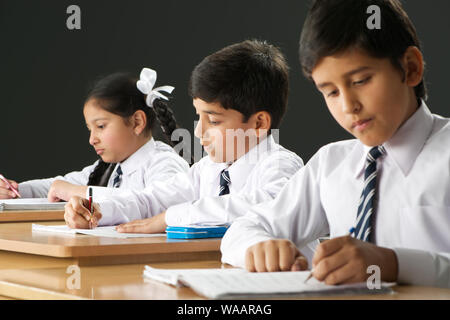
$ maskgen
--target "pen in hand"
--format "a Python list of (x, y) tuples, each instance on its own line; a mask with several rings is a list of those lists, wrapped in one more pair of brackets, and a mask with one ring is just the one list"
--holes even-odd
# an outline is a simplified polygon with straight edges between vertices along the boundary
[[(314, 269), (312, 268), (308, 276), (304, 282), (305, 283), (307, 283), (308, 280), (312, 278), (314, 271)], [(349, 231), (349, 236), (352, 236), (355, 230), (355, 229), (353, 226)]]
[(21, 197), (19, 193), (18, 190), (15, 189), (5, 177), (1, 174), (0, 175), (0, 179), (4, 181), (7, 185), (9, 189), (15, 193), (20, 199)]
[(92, 229), (92, 225), (93, 209), (93, 197), (92, 188), (89, 187), (89, 208), (88, 208), (90, 212), (91, 218), (90, 216), (89, 224), (89, 228)]

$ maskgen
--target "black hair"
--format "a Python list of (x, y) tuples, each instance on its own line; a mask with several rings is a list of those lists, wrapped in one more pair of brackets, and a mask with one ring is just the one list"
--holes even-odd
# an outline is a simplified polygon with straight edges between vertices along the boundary
[(243, 114), (243, 122), (247, 122), (250, 116), (260, 111), (267, 111), (271, 117), (271, 129), (278, 128), (286, 111), (289, 87), (289, 69), (285, 58), (279, 49), (265, 41), (247, 40), (242, 42), (228, 46), (204, 58), (194, 69), (191, 75), (189, 87), (189, 94), (193, 99), (199, 98), (209, 103), (218, 102), (224, 109), (233, 109)]
[[(376, 58), (389, 58), (392, 65), (405, 75), (400, 61), (408, 47), (415, 46), (421, 51), (420, 43), (414, 25), (398, 0), (314, 0), (305, 21), (300, 38), (300, 61), (304, 75), (310, 79), (312, 71), (321, 58), (339, 53), (351, 48), (358, 48), (363, 50), (368, 54)], [(381, 29), (368, 29), (367, 20), (370, 16), (367, 12), (368, 6), (375, 5), (380, 8), (381, 24)], [(427, 99), (426, 80), (422, 79), (421, 83), (414, 88), (417, 100)]]
[[(136, 83), (138, 79), (127, 73), (114, 73), (101, 79), (95, 84), (86, 97), (85, 102), (93, 99), (97, 100), (98, 106), (111, 113), (121, 116), (125, 122), (138, 110), (142, 110), (145, 114), (147, 118), (147, 125), (145, 129), (146, 134), (151, 134), (155, 124), (155, 119), (157, 119), (170, 145), (175, 146), (171, 139), (172, 132), (177, 128), (176, 120), (171, 109), (167, 101), (158, 98), (153, 101), (153, 108), (147, 106), (146, 101), (146, 96), (137, 89)], [(89, 177), (88, 185), (97, 185), (106, 186), (115, 164), (104, 163), (101, 158), (98, 164)]]

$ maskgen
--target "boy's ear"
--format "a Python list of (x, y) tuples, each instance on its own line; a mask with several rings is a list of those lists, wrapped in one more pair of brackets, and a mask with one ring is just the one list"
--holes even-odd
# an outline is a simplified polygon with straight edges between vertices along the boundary
[(266, 136), (267, 132), (271, 129), (271, 115), (266, 111), (259, 111), (254, 115), (255, 117), (255, 128), (257, 131), (258, 136), (262, 134)]
[(134, 132), (136, 135), (140, 135), (144, 130), (146, 128), (147, 122), (147, 118), (145, 113), (141, 110), (138, 110), (133, 114), (132, 119), (132, 123)]
[(424, 70), (424, 63), (422, 54), (420, 50), (415, 46), (408, 47), (403, 56), (402, 61), (403, 67), (405, 71), (405, 81), (408, 86), (413, 87), (419, 85), (423, 78)]

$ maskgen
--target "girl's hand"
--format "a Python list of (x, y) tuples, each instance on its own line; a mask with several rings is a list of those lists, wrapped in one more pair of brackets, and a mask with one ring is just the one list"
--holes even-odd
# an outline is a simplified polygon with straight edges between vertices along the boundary
[(49, 190), (47, 198), (49, 202), (68, 201), (71, 197), (76, 196), (85, 197), (87, 186), (82, 186), (73, 184), (65, 181), (59, 180), (55, 180), (52, 184)]
[(68, 202), (65, 206), (65, 211), (64, 218), (66, 223), (70, 228), (85, 229), (91, 229), (97, 227), (98, 223), (102, 216), (100, 209), (98, 205), (94, 203), (93, 206), (93, 212), (92, 217), (88, 208), (89, 206), (89, 200), (77, 196), (73, 196), (75, 197), (70, 198)]
[(116, 227), (116, 230), (121, 233), (164, 233), (167, 226), (165, 222), (165, 212), (162, 213), (157, 215), (153, 217), (141, 220), (137, 220), (124, 224), (122, 224)]
[[(12, 199), (17, 198), (17, 195), (8, 187), (7, 183), (0, 179), (0, 199)], [(9, 183), (17, 190), (18, 190), (18, 184), (16, 181), (8, 179)]]

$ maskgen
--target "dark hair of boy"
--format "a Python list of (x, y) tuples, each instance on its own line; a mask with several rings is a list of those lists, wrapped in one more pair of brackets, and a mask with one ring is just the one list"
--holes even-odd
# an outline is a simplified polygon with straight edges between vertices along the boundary
[[(372, 57), (390, 59), (392, 65), (405, 75), (400, 60), (408, 47), (415, 46), (421, 51), (420, 43), (414, 26), (398, 0), (314, 0), (304, 24), (300, 40), (300, 61), (303, 72), (307, 78), (311, 78), (312, 71), (321, 58), (339, 53), (352, 48), (358, 48), (363, 50)], [(367, 12), (368, 6), (375, 5), (380, 8), (381, 22), (381, 29), (369, 29), (366, 22), (370, 16)], [(427, 92), (425, 83), (423, 78), (421, 83), (414, 88), (419, 105), (421, 104), (420, 99), (426, 100)]]
[[(137, 88), (136, 83), (138, 79), (127, 73), (114, 73), (99, 80), (90, 91), (87, 96), (85, 102), (91, 99), (97, 99), (99, 107), (109, 112), (121, 116), (127, 124), (129, 119), (137, 110), (142, 110), (145, 114), (147, 118), (147, 125), (145, 131), (145, 135), (150, 135), (155, 125), (155, 118), (160, 123), (161, 128), (169, 143), (173, 146), (174, 144), (171, 139), (171, 134), (178, 127), (172, 111), (169, 106), (167, 101), (160, 99), (153, 100), (153, 108), (148, 107), (146, 103), (145, 96)], [(106, 186), (116, 164), (105, 163), (100, 158), (99, 163), (89, 177), (88, 185), (101, 186)]]
[(278, 128), (286, 111), (289, 87), (289, 69), (285, 58), (279, 49), (265, 41), (247, 40), (242, 42), (228, 46), (204, 58), (194, 69), (191, 75), (189, 87), (189, 94), (193, 99), (198, 98), (209, 103), (219, 102), (224, 109), (233, 109), (243, 114), (243, 122), (247, 122), (250, 117), (257, 112), (266, 111), (271, 115), (271, 129)]

